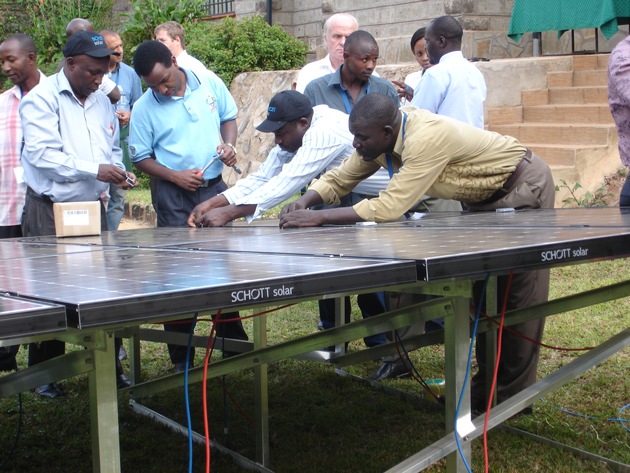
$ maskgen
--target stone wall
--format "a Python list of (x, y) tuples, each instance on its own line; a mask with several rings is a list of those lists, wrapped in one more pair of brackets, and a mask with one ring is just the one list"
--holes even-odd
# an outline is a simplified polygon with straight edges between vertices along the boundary
[[(273, 134), (259, 132), (254, 128), (265, 119), (269, 99), (278, 92), (290, 88), (292, 82), (296, 80), (298, 71), (259, 72), (244, 73), (237, 76), (231, 85), (230, 89), (239, 109), (237, 148), (239, 152), (239, 166), (243, 171), (242, 177), (255, 170), (266, 157), (269, 151), (274, 145)], [(543, 88), (547, 85), (547, 71), (571, 71), (572, 64), (570, 56), (560, 57), (527, 58), (515, 59), (502, 59), (475, 63), (484, 76), (488, 87), (488, 92), (485, 109), (521, 105), (521, 90)], [(380, 66), (376, 69), (382, 77), (389, 79), (401, 79), (419, 67), (414, 62), (395, 65)], [(234, 171), (228, 168), (224, 174), (224, 178), (231, 186), (239, 177)]]
[[(281, 25), (286, 31), (307, 43), (311, 49), (309, 60), (320, 58), (326, 54), (322, 39), (323, 24), (328, 17), (335, 13), (344, 12), (354, 15), (358, 20), (361, 27), (375, 36), (379, 42), (383, 64), (399, 63), (414, 60), (408, 44), (411, 36), (416, 29), (429, 23), (432, 19), (447, 14), (455, 17), (462, 22), (465, 30), (486, 32), (484, 36), (478, 39), (472, 34), (466, 35), (470, 42), (470, 56), (481, 56), (485, 53), (493, 53), (497, 57), (512, 57), (506, 54), (509, 48), (491, 48), (487, 46), (490, 38), (501, 38), (494, 43), (507, 42), (506, 33), (514, 0), (486, 0), (482, 1), (462, 0), (420, 0), (412, 3), (407, 0), (335, 0), (274, 0), (272, 14), (273, 23)], [(266, 15), (266, 1), (236, 0), (237, 17), (255, 14)]]

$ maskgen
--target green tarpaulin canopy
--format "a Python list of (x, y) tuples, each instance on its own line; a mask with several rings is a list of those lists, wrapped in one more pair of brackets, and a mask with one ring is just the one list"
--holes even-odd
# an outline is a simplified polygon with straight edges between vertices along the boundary
[(549, 31), (558, 31), (559, 35), (568, 30), (595, 28), (600, 28), (604, 36), (608, 39), (618, 31), (618, 18), (625, 18), (630, 17), (630, 0), (514, 0), (514, 5), (508, 35), (513, 41), (518, 41), (523, 33)]

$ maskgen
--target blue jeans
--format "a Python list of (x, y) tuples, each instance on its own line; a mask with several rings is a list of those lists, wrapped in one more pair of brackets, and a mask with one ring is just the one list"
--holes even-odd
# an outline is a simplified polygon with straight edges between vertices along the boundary
[(119, 225), (124, 213), (124, 206), (126, 191), (117, 187), (111, 183), (110, 185), (109, 191), (110, 199), (107, 204), (106, 217), (108, 230), (113, 231), (118, 230)]

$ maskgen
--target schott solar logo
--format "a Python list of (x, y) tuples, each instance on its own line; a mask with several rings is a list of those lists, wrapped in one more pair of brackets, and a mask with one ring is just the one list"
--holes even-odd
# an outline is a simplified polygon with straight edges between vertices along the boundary
[(294, 286), (282, 286), (277, 288), (266, 287), (247, 289), (249, 290), (233, 291), (231, 294), (231, 303), (255, 301), (273, 298), (290, 296), (293, 295)]
[(585, 249), (580, 247), (576, 249), (566, 248), (541, 252), (541, 262), (553, 261), (557, 261), (571, 258), (586, 257), (588, 254), (588, 248)]

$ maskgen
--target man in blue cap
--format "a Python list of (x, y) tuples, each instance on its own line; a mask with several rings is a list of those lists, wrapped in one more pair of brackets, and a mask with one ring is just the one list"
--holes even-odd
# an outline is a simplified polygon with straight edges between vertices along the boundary
[[(62, 51), (66, 60), (62, 70), (37, 86), (22, 99), (19, 109), (23, 129), (24, 145), (21, 159), (27, 186), (22, 225), (23, 236), (55, 235), (53, 202), (67, 202), (98, 201), (111, 183), (125, 190), (137, 185), (136, 176), (125, 171), (119, 146), (119, 125), (110, 101), (98, 88), (107, 69), (110, 55), (117, 53), (107, 48), (101, 35), (92, 31), (81, 31), (71, 35)], [(65, 350), (64, 342), (53, 340), (30, 345), (29, 354), (29, 366), (62, 355)], [(42, 396), (54, 398), (62, 394), (60, 387), (54, 383), (38, 387), (35, 391)], [(127, 387), (129, 383), (118, 362), (117, 369), (119, 387)], [(105, 212), (102, 208), (101, 228), (106, 231)]]

